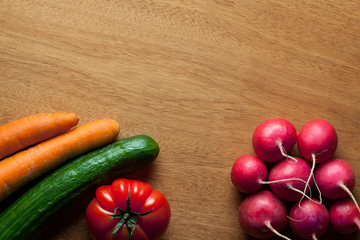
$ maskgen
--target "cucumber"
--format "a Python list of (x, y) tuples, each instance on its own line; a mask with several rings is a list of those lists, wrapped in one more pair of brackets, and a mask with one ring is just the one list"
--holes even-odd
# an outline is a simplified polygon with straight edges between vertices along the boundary
[(137, 170), (141, 168), (155, 160), (159, 153), (159, 146), (153, 139), (148, 136), (142, 135), (135, 136), (116, 141), (106, 146), (78, 157), (54, 171), (41, 180), (28, 190), (6, 209), (0, 215), (0, 240), (22, 240), (27, 239), (54, 215), (61, 208), (72, 201), (91, 186), (100, 182), (105, 175), (115, 169), (120, 169), (115, 173), (120, 174), (126, 174)]

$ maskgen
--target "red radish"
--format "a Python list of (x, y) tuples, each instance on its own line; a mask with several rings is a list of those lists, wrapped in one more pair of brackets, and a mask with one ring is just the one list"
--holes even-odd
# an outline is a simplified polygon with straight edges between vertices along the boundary
[(319, 119), (317, 120), (313, 120), (305, 124), (300, 130), (297, 139), (297, 145), (300, 152), (304, 159), (312, 163), (315, 157), (316, 163), (320, 163), (325, 161), (329, 159), (335, 152), (337, 147), (338, 139), (337, 134), (334, 127), (328, 122), (324, 120)]
[(276, 195), (269, 191), (265, 190), (262, 190), (251, 194), (244, 199), (240, 205), (238, 213), (239, 222), (244, 231), (251, 236), (260, 239), (268, 239), (274, 237), (276, 235), (285, 239), (290, 239), (280, 234), (280, 232), (286, 227), (287, 221), (287, 210), (284, 204)]
[[(330, 123), (324, 120), (319, 119), (307, 122), (300, 130), (297, 139), (297, 145), (300, 152), (304, 159), (312, 163), (311, 173), (308, 178), (304, 191), (307, 188), (311, 178), (313, 178), (313, 175), (315, 168), (316, 163), (321, 163), (329, 159), (335, 152), (337, 147), (338, 139), (335, 129)], [(321, 200), (321, 191), (319, 194)]]
[(319, 237), (324, 234), (329, 224), (329, 213), (327, 209), (323, 204), (314, 202), (313, 200), (306, 199), (299, 204), (294, 204), (290, 211), (289, 216), (289, 223), (290, 227), (295, 234), (303, 239), (311, 239), (315, 240)]
[(254, 192), (258, 190), (263, 186), (260, 183), (260, 181), (266, 180), (268, 176), (268, 171), (265, 163), (261, 161), (258, 157), (251, 155), (243, 155), (236, 159), (232, 167), (231, 174), (231, 179), (234, 186), (240, 191), (244, 193), (249, 193)]
[[(269, 178), (270, 188), (277, 196), (283, 200), (288, 201), (295, 201), (299, 200), (303, 197), (306, 192), (304, 194), (305, 185), (309, 175), (310, 175), (311, 168), (308, 162), (300, 158), (294, 158), (298, 161), (296, 161), (285, 159), (275, 164), (270, 171)], [(310, 181), (309, 186), (311, 187), (314, 181)], [(285, 180), (290, 179), (287, 181), (279, 181), (281, 180)]]
[(360, 229), (360, 213), (356, 205), (353, 201), (352, 199), (346, 199), (338, 200), (331, 206), (329, 211), (331, 224), (335, 230), (339, 233), (344, 234), (350, 234), (355, 232)]
[(339, 199), (345, 197), (349, 195), (353, 189), (355, 184), (355, 176), (354, 171), (349, 163), (343, 160), (339, 159), (331, 159), (323, 163), (318, 166), (315, 172), (315, 179), (322, 194), (326, 197), (330, 199)]
[(253, 134), (252, 139), (252, 143), (254, 151), (259, 158), (266, 162), (276, 162), (281, 160), (285, 157), (291, 157), (285, 153), (289, 152), (295, 144), (297, 139), (297, 135), (296, 130), (292, 124), (288, 120), (281, 118), (275, 118), (266, 121), (257, 126)]

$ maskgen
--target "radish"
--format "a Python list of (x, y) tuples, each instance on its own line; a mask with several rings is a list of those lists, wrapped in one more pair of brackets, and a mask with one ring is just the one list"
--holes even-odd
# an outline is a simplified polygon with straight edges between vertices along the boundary
[[(316, 163), (321, 163), (329, 159), (335, 152), (337, 147), (338, 139), (337, 134), (334, 127), (328, 122), (324, 120), (319, 119), (307, 122), (300, 130), (297, 139), (297, 145), (300, 153), (305, 160), (309, 161), (312, 165), (311, 172), (306, 183), (304, 193), (306, 188), (307, 188), (311, 178), (313, 178), (313, 175), (315, 168)], [(319, 196), (321, 200), (321, 192), (319, 192)], [(315, 183), (316, 186), (316, 180)]]
[(330, 216), (330, 220), (331, 224), (335, 230), (339, 233), (344, 234), (350, 234), (355, 232), (360, 229), (360, 213), (356, 205), (353, 201), (354, 200), (350, 199), (346, 198), (346, 199), (339, 200), (334, 203), (330, 208), (329, 212)]
[(308, 199), (306, 199), (299, 204), (294, 204), (290, 211), (289, 216), (289, 223), (290, 227), (295, 234), (303, 239), (311, 239), (315, 240), (319, 237), (324, 234), (329, 224), (329, 213), (327, 209), (323, 204), (312, 201)]
[(360, 213), (360, 209), (359, 206), (352, 192), (354, 188), (355, 184), (355, 174), (353, 169), (350, 164), (345, 161), (341, 159), (330, 159), (324, 163), (320, 164), (315, 172), (315, 180), (318, 184), (319, 189), (324, 196), (330, 199), (334, 199), (334, 200), (343, 198), (349, 195)]
[[(270, 188), (277, 196), (283, 200), (288, 201), (295, 201), (299, 200), (303, 197), (306, 192), (301, 192), (305, 187), (306, 181), (310, 174), (311, 168), (308, 162), (300, 158), (294, 158), (297, 160), (296, 162), (288, 159), (285, 159), (275, 164), (270, 171), (269, 178)], [(309, 186), (311, 187), (314, 182), (310, 181)]]
[(286, 228), (287, 222), (287, 210), (284, 204), (276, 195), (269, 191), (265, 190), (262, 190), (251, 194), (244, 199), (240, 205), (238, 215), (240, 225), (246, 233), (253, 237), (260, 239), (268, 239), (273, 237), (277, 235), (278, 236), (288, 240), (290, 239), (280, 234), (281, 231)]
[(297, 140), (297, 135), (296, 130), (292, 124), (288, 120), (281, 118), (275, 118), (266, 121), (257, 126), (253, 134), (252, 139), (252, 143), (254, 150), (255, 154), (261, 159), (266, 162), (276, 162), (281, 160), (285, 157), (288, 158), (292, 157), (286, 154), (292, 149), (295, 144)]
[(335, 152), (337, 147), (338, 139), (337, 134), (334, 127), (328, 122), (324, 120), (319, 119), (317, 120), (313, 120), (305, 124), (300, 130), (297, 139), (297, 144), (299, 151), (303, 157), (303, 158), (312, 163), (316, 158), (316, 163), (320, 163), (325, 161), (329, 159)]
[(268, 171), (266, 166), (264, 162), (257, 157), (252, 155), (243, 155), (236, 159), (232, 166), (231, 173), (231, 180), (234, 186), (240, 191), (244, 193), (249, 193), (254, 192), (258, 190), (262, 187), (261, 181), (266, 180), (268, 176)]
[(315, 172), (315, 179), (322, 194), (326, 197), (330, 199), (339, 199), (345, 197), (349, 195), (352, 196), (351, 191), (353, 190), (355, 183), (355, 174), (350, 164), (343, 160), (339, 159), (331, 159), (323, 163), (318, 166)]

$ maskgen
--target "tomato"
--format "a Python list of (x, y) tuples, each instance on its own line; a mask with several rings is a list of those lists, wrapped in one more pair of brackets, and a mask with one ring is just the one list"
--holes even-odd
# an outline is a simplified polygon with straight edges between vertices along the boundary
[(123, 240), (127, 239), (138, 240), (152, 240), (159, 239), (165, 232), (168, 226), (170, 220), (171, 214), (170, 206), (167, 200), (162, 193), (154, 189), (148, 184), (137, 180), (117, 179), (110, 185), (101, 186), (97, 188), (94, 199), (88, 205), (86, 211), (86, 219), (89, 231), (93, 239), (98, 240)]

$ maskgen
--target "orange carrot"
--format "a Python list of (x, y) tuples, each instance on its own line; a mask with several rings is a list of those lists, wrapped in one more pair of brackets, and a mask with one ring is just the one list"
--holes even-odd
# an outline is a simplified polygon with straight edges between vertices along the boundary
[(115, 140), (119, 132), (119, 125), (115, 120), (109, 119), (99, 119), (99, 120), (79, 126), (65, 133), (40, 143), (28, 149), (17, 153), (1, 161), (0, 162), (0, 201), (25, 184), (44, 173), (68, 160), (105, 145), (110, 143)]
[(57, 135), (65, 132), (77, 125), (79, 119), (75, 113), (64, 113), (61, 112), (57, 113), (42, 113), (25, 117), (15, 121), (6, 124), (0, 127), (0, 159), (2, 159), (25, 148), (51, 138)]

